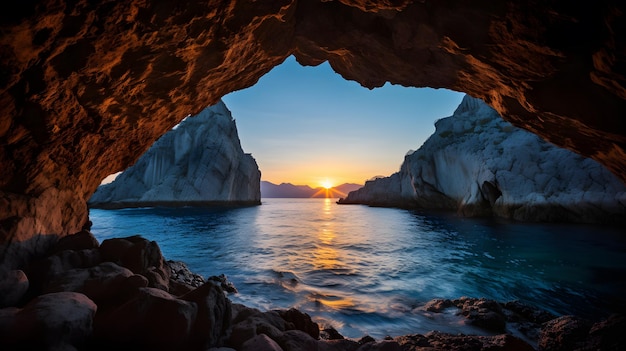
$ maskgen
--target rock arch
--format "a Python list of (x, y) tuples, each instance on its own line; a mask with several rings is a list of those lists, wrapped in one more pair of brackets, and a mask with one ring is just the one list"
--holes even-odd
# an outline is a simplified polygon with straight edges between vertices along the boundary
[(0, 5), (20, 7), (0, 11), (0, 184), (0, 252), (8, 265), (20, 264), (12, 257), (27, 257), (61, 236), (80, 230), (89, 218), (85, 201), (105, 176), (128, 167), (153, 141), (190, 113), (196, 113), (229, 92), (251, 86), (264, 74), (292, 54), (305, 66), (328, 61), (336, 72), (371, 89), (389, 82), (408, 86), (446, 88), (464, 92), (487, 101), (508, 120), (555, 143), (596, 159), (626, 181), (626, 27), (624, 2), (602, 0), (589, 4), (567, 1), (516, 1), (342, 0), (180, 1), (134, 0), (130, 1), (37, 0)]

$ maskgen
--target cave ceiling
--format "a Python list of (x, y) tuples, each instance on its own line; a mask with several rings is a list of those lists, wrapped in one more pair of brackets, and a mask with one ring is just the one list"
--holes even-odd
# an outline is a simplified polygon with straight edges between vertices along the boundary
[(389, 83), (406, 86), (444, 88), (465, 92), (490, 104), (508, 121), (535, 133), (553, 143), (597, 160), (626, 181), (626, 31), (624, 2), (612, 1), (579, 2), (565, 1), (452, 1), (369, 0), (175, 1), (141, 0), (119, 1), (51, 0), (43, 1), (3, 2), (0, 17), (0, 194), (0, 243), (27, 239), (35, 233), (67, 234), (79, 230), (89, 217), (85, 202), (104, 177), (128, 167), (160, 136), (188, 115), (197, 113), (230, 92), (254, 85), (259, 78), (292, 54), (303, 65), (317, 65), (327, 60), (337, 73), (370, 89)]

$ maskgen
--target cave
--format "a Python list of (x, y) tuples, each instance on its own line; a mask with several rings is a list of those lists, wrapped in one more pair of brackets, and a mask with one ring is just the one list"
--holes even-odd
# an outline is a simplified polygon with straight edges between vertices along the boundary
[(344, 78), (371, 89), (389, 83), (415, 87), (448, 88), (485, 100), (509, 122), (535, 133), (553, 143), (594, 159), (626, 182), (626, 35), (625, 6), (615, 1), (596, 1), (593, 5), (574, 2), (457, 1), (365, 0), (196, 1), (164, 2), (153, 0), (115, 2), (76, 0), (48, 0), (3, 4), (0, 19), (0, 110), (0, 162), (3, 171), (0, 180), (0, 263), (6, 267), (17, 267), (48, 248), (61, 237), (78, 232), (89, 223), (86, 201), (104, 177), (129, 167), (157, 138), (186, 117), (217, 101), (225, 94), (254, 85), (261, 76), (293, 54), (301, 65), (317, 65), (326, 61)]

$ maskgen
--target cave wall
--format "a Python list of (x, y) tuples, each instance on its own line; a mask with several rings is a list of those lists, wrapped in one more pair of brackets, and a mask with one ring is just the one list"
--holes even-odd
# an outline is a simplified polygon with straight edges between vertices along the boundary
[(387, 82), (408, 86), (446, 88), (465, 92), (486, 101), (506, 119), (555, 143), (597, 160), (626, 181), (626, 26), (624, 5), (613, 0), (588, 3), (565, 1), (476, 1), (344, 0), (338, 1), (296, 0), (172, 1), (144, 0), (118, 1), (50, 0), (45, 1), (3, 2), (0, 10), (0, 255), (6, 265), (20, 265), (20, 258), (36, 254), (60, 236), (78, 232), (89, 220), (85, 201), (105, 176), (127, 168), (160, 136), (186, 116), (197, 113), (227, 93), (253, 85), (264, 74), (292, 54), (305, 66), (328, 61), (336, 72), (371, 89)]

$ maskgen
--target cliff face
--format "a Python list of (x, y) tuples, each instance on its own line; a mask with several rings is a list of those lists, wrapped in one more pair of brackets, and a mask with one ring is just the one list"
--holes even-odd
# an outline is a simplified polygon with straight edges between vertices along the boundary
[(283, 0), (271, 1), (230, 0), (180, 1), (134, 0), (125, 1), (37, 0), (0, 4), (0, 216), (0, 251), (3, 257), (34, 255), (62, 236), (79, 231), (88, 220), (87, 201), (104, 176), (126, 169), (160, 137), (186, 116), (197, 113), (230, 92), (253, 85), (264, 74), (292, 54), (304, 65), (315, 65), (327, 60), (336, 72), (369, 88), (388, 82), (417, 87), (450, 88), (483, 99), (509, 121), (555, 143), (599, 161), (626, 181), (626, 128), (623, 117), (626, 110), (626, 46), (625, 3), (607, 0), (582, 5), (578, 2), (460, 1)]
[(622, 222), (626, 214), (626, 186), (616, 177), (595, 161), (548, 143), (531, 133), (515, 127), (500, 118), (497, 112), (478, 99), (466, 96), (451, 118), (444, 118), (436, 122), (436, 131), (418, 150), (406, 156), (399, 172), (389, 177), (369, 181), (363, 188), (349, 194), (341, 203), (358, 203), (385, 206), (413, 207), (457, 210), (466, 216), (491, 215), (525, 221)]
[(235, 123), (225, 105), (221, 101), (217, 104), (207, 108), (197, 115), (184, 120), (175, 128), (164, 135), (132, 166), (119, 175), (112, 183), (100, 186), (88, 202), (91, 208), (114, 208), (161, 205), (176, 206), (210, 204), (260, 204), (260, 172), (254, 158), (249, 154), (245, 154), (240, 145)]

